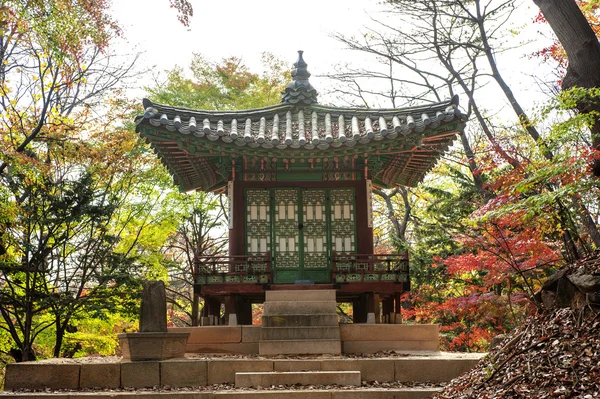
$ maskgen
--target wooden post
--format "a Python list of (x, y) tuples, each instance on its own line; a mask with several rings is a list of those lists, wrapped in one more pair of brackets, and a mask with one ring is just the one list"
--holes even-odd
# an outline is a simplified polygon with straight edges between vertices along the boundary
[(385, 298), (384, 298), (382, 303), (383, 307), (383, 314), (384, 318), (383, 322), (387, 324), (393, 323), (394, 306), (394, 296), (389, 296)]
[(367, 299), (365, 294), (361, 294), (361, 295), (353, 300), (353, 323), (366, 323), (367, 319)]
[(238, 296), (237, 302), (237, 306), (238, 324), (241, 325), (252, 325), (252, 304), (250, 300), (248, 300), (241, 296)]
[(224, 305), (225, 303), (224, 322), (227, 325), (234, 326), (238, 325), (237, 316), (237, 299), (236, 295), (229, 295), (225, 297)]
[(367, 300), (367, 318), (366, 323), (369, 324), (375, 324), (376, 322), (376, 301), (375, 294), (373, 293), (368, 293), (366, 294)]
[(400, 324), (402, 323), (402, 319), (401, 308), (402, 308), (401, 297), (402, 293), (395, 293), (395, 324)]

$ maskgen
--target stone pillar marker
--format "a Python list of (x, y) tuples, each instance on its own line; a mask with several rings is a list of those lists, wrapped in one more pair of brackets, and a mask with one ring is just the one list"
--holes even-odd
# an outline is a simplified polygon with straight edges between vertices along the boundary
[(165, 286), (163, 281), (146, 281), (143, 286), (140, 315), (140, 332), (119, 334), (120, 345), (124, 360), (138, 361), (149, 360), (160, 360), (184, 357), (189, 333), (175, 333), (167, 331), (167, 315)]
[(167, 322), (166, 295), (165, 286), (163, 281), (150, 281), (144, 282), (141, 302), (140, 319), (140, 332), (167, 332)]

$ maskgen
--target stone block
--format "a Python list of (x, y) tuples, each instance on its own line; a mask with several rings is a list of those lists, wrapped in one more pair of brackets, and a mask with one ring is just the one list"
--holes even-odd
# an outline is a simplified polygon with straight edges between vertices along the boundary
[(365, 381), (391, 382), (395, 381), (395, 365), (393, 359), (333, 359), (329, 360), (323, 360), (321, 366), (321, 370), (343, 370), (341, 371), (353, 370), (360, 371), (362, 380)]
[(166, 295), (164, 282), (159, 280), (144, 281), (141, 301), (140, 318), (140, 332), (167, 332), (167, 318)]
[(160, 362), (154, 361), (147, 361), (145, 362), (125, 362), (121, 363), (121, 387), (140, 388), (149, 388), (160, 385)]
[(405, 389), (399, 390), (395, 392), (395, 399), (420, 399), (429, 398), (441, 390), (440, 388), (409, 388)]
[(186, 348), (186, 353), (210, 353), (221, 354), (219, 353), (228, 354), (259, 354), (259, 342), (254, 342), (252, 343), (225, 343), (221, 344), (215, 343), (188, 344)]
[(435, 324), (414, 325), (400, 324), (341, 324), (340, 327), (341, 340), (346, 341), (425, 341), (431, 340), (438, 342), (439, 338), (439, 325)]
[(336, 314), (336, 303), (332, 301), (302, 301), (298, 302), (294, 301), (280, 301), (276, 302), (264, 302), (264, 315), (301, 315), (324, 314)]
[(439, 351), (439, 345), (438, 341), (343, 341), (343, 353), (375, 353), (383, 351), (396, 351), (400, 352), (405, 351)]
[(160, 360), (174, 358), (182, 358), (185, 354), (187, 341), (189, 333), (149, 332), (140, 332), (138, 333), (127, 333), (118, 335), (122, 355), (124, 360), (140, 361), (149, 360)]
[(273, 360), (274, 367), (274, 371), (280, 372), (293, 371), (317, 371), (321, 370), (321, 360)]
[(461, 358), (454, 355), (451, 359), (443, 355), (439, 356), (426, 358), (422, 357), (408, 357), (394, 360), (395, 364), (395, 377), (396, 381), (403, 382), (413, 381), (422, 382), (447, 382), (472, 369), (479, 361), (481, 357), (467, 356)]
[(400, 389), (391, 389), (387, 390), (379, 389), (372, 389), (356, 390), (352, 391), (348, 390), (339, 390), (331, 392), (331, 399), (409, 399), (421, 399), (428, 398), (440, 390), (439, 388), (404, 388)]
[(161, 386), (178, 387), (188, 387), (207, 386), (207, 360), (168, 360), (161, 362), (160, 368), (160, 376)]
[(256, 387), (267, 387), (273, 385), (326, 385), (361, 386), (361, 374), (357, 371), (303, 371), (301, 372), (239, 372), (235, 374), (235, 388)]
[(120, 388), (121, 370), (121, 363), (93, 363), (89, 364), (83, 363), (80, 367), (80, 380), (79, 384), (81, 389), (98, 388), (106, 389), (111, 388)]
[(379, 390), (377, 391), (372, 389), (366, 390), (361, 390), (354, 391), (349, 390), (333, 391), (332, 394), (332, 399), (395, 399), (396, 391), (386, 390)]
[(338, 318), (337, 314), (330, 313), (330, 314), (295, 315), (264, 315), (262, 318), (262, 325), (265, 327), (277, 327), (310, 326), (334, 326), (338, 325)]
[(258, 343), (260, 339), (261, 330), (261, 326), (257, 325), (255, 326), (242, 326), (241, 329), (241, 342), (244, 343)]
[(223, 397), (223, 399), (246, 399), (250, 398), (263, 399), (331, 399), (331, 395), (329, 391), (321, 390), (301, 391), (287, 390), (285, 391), (246, 391), (240, 392), (222, 391), (213, 393), (213, 397), (216, 399)]
[(265, 292), (266, 297), (266, 302), (271, 301), (297, 301), (295, 302), (304, 301), (336, 301), (336, 290), (278, 290), (274, 291), (270, 290)]
[[(164, 392), (142, 391), (134, 391), (136, 392), (116, 393), (112, 393), (105, 399), (213, 399), (212, 393), (208, 392), (178, 392), (172, 391)], [(93, 396), (89, 396), (87, 399), (96, 399), (98, 394), (99, 393), (92, 393)], [(68, 399), (75, 399), (72, 394)], [(87, 398), (75, 398), (78, 399), (85, 399)]]
[(8, 391), (22, 389), (42, 389), (46, 388), (53, 389), (68, 389), (77, 390), (79, 387), (80, 364), (55, 364), (43, 362), (25, 362), (23, 363), (14, 363), (6, 365), (4, 389)]
[(189, 333), (188, 344), (215, 343), (238, 343), (242, 342), (242, 326), (203, 326), (201, 327), (187, 327), (169, 328), (169, 332), (178, 332)]
[(250, 359), (238, 360), (221, 359), (217, 360), (209, 360), (207, 366), (208, 371), (207, 384), (210, 385), (224, 383), (235, 383), (235, 373), (240, 372), (266, 372), (273, 371), (273, 361), (265, 360), (254, 360)]
[(340, 339), (340, 330), (338, 326), (302, 326), (300, 327), (263, 327), (260, 332), (261, 340), (288, 340), (321, 339)]
[(326, 354), (337, 355), (341, 354), (341, 344), (340, 340), (331, 339), (327, 340), (288, 340), (284, 341), (280, 340), (266, 341), (259, 342), (259, 355), (264, 356), (274, 356), (284, 354), (307, 355), (311, 354), (316, 355)]

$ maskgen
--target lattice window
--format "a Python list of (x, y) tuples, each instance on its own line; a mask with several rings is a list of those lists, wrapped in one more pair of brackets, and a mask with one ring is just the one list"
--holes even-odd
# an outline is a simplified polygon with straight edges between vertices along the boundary
[(354, 190), (350, 189), (332, 189), (330, 203), (331, 221), (332, 251), (337, 252), (345, 252), (350, 253), (355, 252), (355, 199)]
[(274, 218), (275, 240), (275, 263), (277, 268), (299, 268), (299, 248), (298, 225), (299, 221), (298, 216), (298, 192), (295, 190), (276, 190), (274, 207), (275, 211)]
[(247, 254), (265, 253), (270, 251), (270, 196), (268, 190), (246, 190), (246, 222)]
[(325, 207), (325, 201), (326, 199), (325, 190), (308, 190), (303, 192), (302, 200), (303, 204), (303, 239), (304, 253), (303, 257), (305, 269), (320, 269), (328, 267), (327, 252), (327, 223)]

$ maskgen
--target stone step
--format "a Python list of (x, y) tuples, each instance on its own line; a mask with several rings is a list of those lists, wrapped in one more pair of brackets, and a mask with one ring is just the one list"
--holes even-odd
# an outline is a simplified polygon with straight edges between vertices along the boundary
[(277, 340), (263, 341), (259, 342), (259, 355), (264, 356), (272, 356), (285, 354), (294, 355), (315, 355), (328, 354), (337, 355), (341, 354), (341, 341), (338, 339), (314, 339), (312, 340)]
[(266, 298), (265, 302), (278, 301), (331, 301), (336, 302), (336, 290), (299, 290), (297, 291), (285, 290), (279, 291), (265, 291)]
[(235, 378), (235, 388), (262, 387), (268, 387), (274, 385), (330, 385), (357, 386), (361, 386), (361, 375), (360, 371), (301, 371), (297, 372), (244, 372), (236, 373)]
[(336, 326), (328, 326), (324, 327), (318, 326), (302, 326), (298, 327), (265, 327), (261, 328), (260, 341), (269, 340), (280, 340), (323, 339), (340, 339), (340, 328)]
[(246, 390), (198, 391), (169, 391), (165, 392), (153, 391), (112, 392), (108, 394), (104, 391), (96, 392), (73, 392), (51, 393), (42, 392), (28, 393), (21, 393), (16, 396), (20, 399), (147, 399), (211, 399), (215, 398), (232, 399), (325, 399), (418, 399), (427, 398), (439, 391), (439, 388), (399, 388), (385, 389), (355, 388), (357, 389), (327, 390)]
[(332, 301), (276, 301), (272, 302), (264, 302), (264, 315), (309, 315), (317, 313), (318, 314), (336, 314), (336, 303)]
[(338, 326), (338, 318), (337, 314), (329, 313), (324, 314), (314, 314), (292, 315), (263, 315), (262, 320), (262, 327), (283, 327), (306, 326)]

